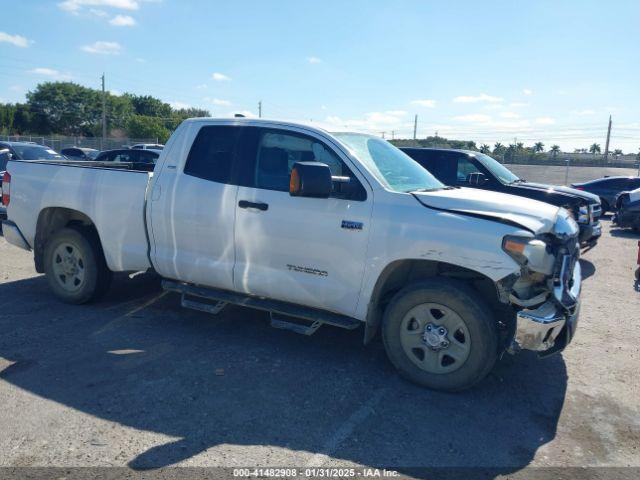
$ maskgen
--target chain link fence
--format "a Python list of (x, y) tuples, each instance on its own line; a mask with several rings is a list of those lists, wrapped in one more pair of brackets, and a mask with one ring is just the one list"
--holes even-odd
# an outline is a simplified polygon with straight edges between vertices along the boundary
[(9, 136), (5, 135), (0, 137), (0, 141), (10, 141), (33, 142), (47, 146), (58, 152), (64, 148), (73, 147), (93, 148), (100, 151), (121, 148), (125, 148), (138, 143), (150, 143), (155, 144), (159, 143), (157, 138), (108, 138), (104, 140), (100, 137), (46, 136), (31, 135), (17, 136)]

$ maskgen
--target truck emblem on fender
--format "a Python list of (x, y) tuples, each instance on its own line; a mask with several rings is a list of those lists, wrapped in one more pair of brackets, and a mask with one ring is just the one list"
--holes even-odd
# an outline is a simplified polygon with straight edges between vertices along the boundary
[(351, 230), (362, 230), (363, 228), (363, 223), (361, 222), (350, 221), (346, 220), (342, 220), (341, 227), (341, 228)]

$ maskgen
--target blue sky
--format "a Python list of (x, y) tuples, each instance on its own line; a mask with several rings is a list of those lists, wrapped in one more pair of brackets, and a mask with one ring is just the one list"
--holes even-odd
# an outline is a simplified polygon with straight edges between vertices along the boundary
[(104, 70), (109, 91), (154, 95), (172, 104), (205, 107), (215, 116), (227, 116), (237, 112), (255, 115), (261, 99), (264, 117), (308, 121), (332, 129), (354, 129), (405, 137), (412, 136), (414, 114), (419, 115), (418, 136), (438, 135), (487, 143), (521, 141), (528, 145), (538, 140), (570, 150), (597, 142), (604, 146), (608, 116), (613, 115), (612, 147), (635, 153), (640, 147), (640, 45), (637, 30), (640, 8), (639, 1), (419, 1), (161, 0), (1, 0), (4, 21), (0, 29), (0, 101), (22, 101), (26, 92), (42, 81), (68, 79), (97, 89)]

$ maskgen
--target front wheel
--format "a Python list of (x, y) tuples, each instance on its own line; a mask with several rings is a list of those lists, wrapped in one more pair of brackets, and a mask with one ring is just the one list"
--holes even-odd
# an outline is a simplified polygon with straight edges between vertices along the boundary
[(487, 375), (496, 361), (498, 350), (498, 334), (495, 321), (491, 317), (489, 307), (476, 292), (463, 283), (443, 278), (435, 278), (407, 286), (395, 295), (387, 307), (383, 319), (383, 340), (388, 357), (402, 376), (417, 384), (441, 391), (459, 391), (471, 387)]
[(100, 297), (108, 288), (111, 278), (111, 273), (107, 267), (97, 235), (89, 229), (71, 227), (58, 230), (47, 243), (44, 252), (44, 258), (45, 274), (51, 289), (58, 298), (67, 303), (78, 304), (87, 303)]

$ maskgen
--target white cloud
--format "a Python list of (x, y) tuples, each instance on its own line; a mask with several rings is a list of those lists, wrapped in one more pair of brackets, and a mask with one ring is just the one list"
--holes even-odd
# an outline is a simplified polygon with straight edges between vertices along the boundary
[(452, 118), (457, 121), (468, 122), (485, 123), (491, 121), (491, 116), (483, 114), (468, 114), (466, 115), (456, 116)]
[(198, 84), (200, 85), (196, 85), (195, 88), (199, 90), (203, 90), (208, 88), (207, 84)]
[(131, 16), (123, 15), (118, 14), (109, 21), (110, 24), (114, 26), (120, 26), (118, 27), (129, 26), (134, 26), (136, 23), (135, 19)]
[(542, 125), (550, 125), (555, 124), (555, 119), (551, 117), (539, 117), (535, 119), (535, 121), (536, 123)]
[(71, 78), (71, 75), (67, 73), (63, 73), (57, 70), (49, 68), (43, 67), (39, 67), (33, 69), (28, 72), (37, 75), (49, 77), (56, 80), (67, 80)]
[(10, 90), (14, 92), (22, 92), (26, 90), (25, 87), (24, 87), (20, 85), (13, 85), (9, 87)]
[(423, 107), (430, 108), (434, 108), (436, 104), (436, 101), (431, 99), (418, 99), (420, 100), (415, 100), (411, 101), (411, 104), (416, 105)]
[(24, 48), (28, 47), (29, 41), (25, 37), (18, 35), (11, 35), (7, 33), (0, 31), (0, 42), (6, 42), (18, 47)]
[(98, 9), (90, 9), (89, 12), (93, 15), (97, 17), (104, 17), (108, 16), (108, 13), (106, 11)]
[(527, 96), (529, 96), (533, 94), (533, 91), (530, 89), (525, 88), (525, 89), (522, 90), (523, 94)]
[(578, 116), (586, 116), (593, 115), (596, 113), (595, 110), (589, 109), (585, 109), (581, 110), (574, 110), (570, 112), (572, 114)]
[(66, 0), (57, 4), (59, 8), (66, 11), (77, 14), (84, 7), (106, 7), (124, 10), (138, 10), (140, 1), (135, 0)]
[(135, 60), (139, 63), (146, 63), (146, 60), (143, 58), (136, 58)]
[(511, 102), (509, 105), (510, 107), (515, 108), (520, 108), (529, 106), (531, 104), (524, 102)]
[(216, 72), (212, 74), (212, 79), (216, 81), (229, 81), (232, 79), (231, 78), (224, 74), (217, 72)]
[(214, 98), (210, 100), (214, 105), (221, 106), (229, 106), (233, 104), (230, 101), (216, 98)]
[(192, 107), (188, 104), (178, 101), (170, 101), (169, 104), (173, 109), (187, 109)]
[(83, 46), (80, 48), (84, 51), (92, 54), (111, 55), (117, 55), (121, 53), (122, 48), (120, 44), (116, 42), (104, 41), (97, 41), (92, 44)]
[(308, 63), (313, 64), (317, 64), (322, 63), (322, 61), (321, 59), (317, 57), (312, 56), (307, 58)]
[(500, 115), (501, 117), (506, 118), (515, 119), (520, 118), (520, 115), (514, 112), (504, 111), (506, 112), (501, 112)]
[(481, 95), (473, 96), (459, 96), (454, 98), (452, 102), (459, 103), (477, 103), (481, 102), (494, 103), (498, 103), (503, 102), (503, 98), (499, 97), (491, 96), (484, 93), (479, 94)]

